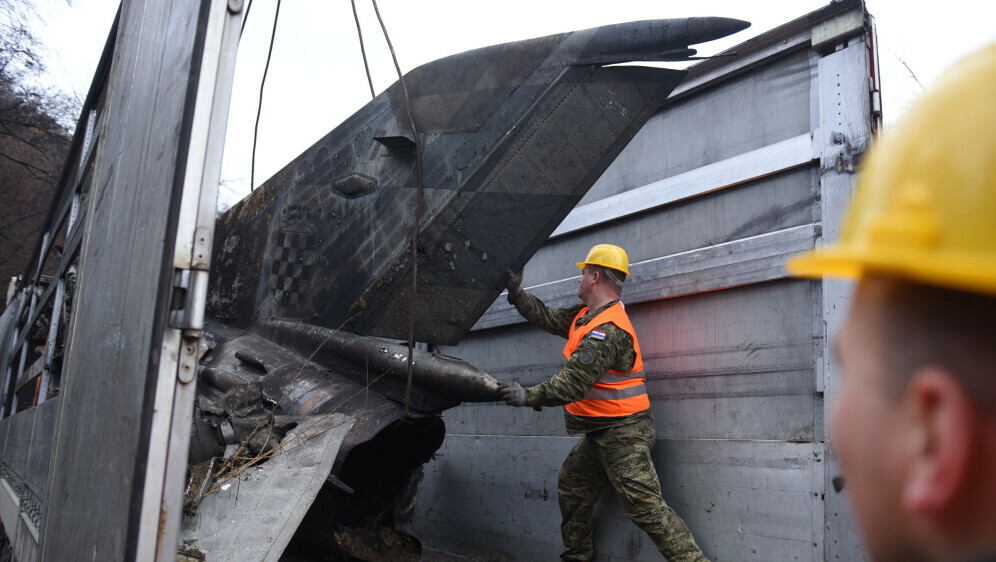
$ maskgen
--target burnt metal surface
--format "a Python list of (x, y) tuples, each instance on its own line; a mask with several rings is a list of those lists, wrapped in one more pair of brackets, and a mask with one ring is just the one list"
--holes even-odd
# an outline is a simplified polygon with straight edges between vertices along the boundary
[[(185, 508), (183, 548), (206, 551), (221, 560), (267, 560), (280, 558), (285, 549), (300, 560), (336, 552), (355, 553), (355, 537), (371, 532), (404, 551), (420, 551), (420, 542), (409, 534), (422, 467), (442, 443), (446, 428), (437, 413), (460, 402), (469, 385), (454, 384), (455, 391), (427, 391), (420, 380), (413, 389), (407, 418), (402, 405), (405, 381), (394, 373), (398, 369), (374, 359), (368, 369), (361, 357), (381, 341), (345, 333), (337, 340), (325, 330), (287, 340), (284, 347), (252, 333), (211, 322), (206, 328), (189, 465), (214, 462), (226, 468), (214, 470), (208, 481), (189, 484), (202, 489)], [(485, 393), (494, 380), (459, 360), (440, 359), (465, 368), (471, 380), (485, 383)], [(317, 439), (325, 429), (341, 433), (331, 441)], [(431, 366), (436, 359), (424, 352), (417, 362)], [(441, 371), (454, 380), (462, 375), (452, 367)], [(306, 354), (295, 353), (293, 348), (310, 349)]]
[(201, 499), (196, 514), (184, 517), (181, 538), (181, 550), (204, 553), (204, 560), (241, 562), (253, 560), (278, 561), (323, 485), (324, 478), (353, 422), (346, 416), (336, 414), (329, 416), (311, 416), (302, 418), (302, 424), (288, 435), (286, 449), (264, 465), (252, 467), (241, 477), (225, 483)]
[[(378, 380), (375, 385), (389, 395), (397, 394), (389, 387), (406, 380), (408, 371), (408, 350), (405, 345), (392, 343), (379, 339), (305, 324), (282, 321), (269, 321), (258, 324), (256, 331), (283, 347), (312, 357), (314, 362), (332, 366), (346, 362), (352, 367), (340, 370), (341, 373), (361, 382), (374, 375)], [(413, 350), (412, 380), (416, 390), (423, 389), (454, 406), (460, 402), (485, 402), (499, 400), (498, 382), (493, 377), (461, 359), (427, 351)], [(440, 411), (447, 406), (424, 403), (415, 405), (421, 411)]]
[[(414, 336), (417, 341), (454, 344), (466, 333), (502, 290), (506, 268), (518, 269), (529, 259), (684, 76), (684, 71), (638, 67), (602, 67), (607, 63), (650, 60), (684, 60), (695, 52), (687, 46), (743, 30), (748, 23), (721, 17), (632, 22), (477, 49), (428, 63), (406, 74), (416, 129), (422, 146), (424, 201), (420, 224)], [(409, 249), (416, 214), (415, 133), (411, 130), (399, 83), (394, 84), (218, 219), (208, 309), (215, 318), (243, 328), (260, 321), (293, 321), (381, 337), (408, 338), (414, 264)]]

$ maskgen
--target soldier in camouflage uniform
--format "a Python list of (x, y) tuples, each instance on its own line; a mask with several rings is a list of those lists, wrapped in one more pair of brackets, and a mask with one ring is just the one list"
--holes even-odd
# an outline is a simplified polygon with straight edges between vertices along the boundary
[[(508, 300), (531, 323), (549, 333), (568, 338), (565, 367), (548, 381), (526, 389), (514, 382), (502, 381), (502, 398), (511, 406), (564, 406), (567, 432), (583, 436), (569, 454), (560, 471), (558, 482), (559, 503), (563, 519), (561, 529), (565, 549), (561, 556), (564, 561), (590, 561), (593, 557), (593, 506), (608, 483), (618, 494), (628, 516), (651, 537), (658, 549), (672, 562), (707, 561), (682, 520), (662, 499), (659, 483), (650, 452), (655, 440), (655, 423), (643, 383), (642, 362), (636, 337), (619, 301), (623, 281), (628, 273), (628, 259), (622, 249), (615, 246), (599, 245), (592, 249), (585, 261), (577, 264), (583, 271), (579, 286), (579, 296), (584, 303), (567, 308), (550, 309), (541, 300), (521, 290), (521, 274), (510, 273)], [(599, 324), (590, 325), (599, 316)]]

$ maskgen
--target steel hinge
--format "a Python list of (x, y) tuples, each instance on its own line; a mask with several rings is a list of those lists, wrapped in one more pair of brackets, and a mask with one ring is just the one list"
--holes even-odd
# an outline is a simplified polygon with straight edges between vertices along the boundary
[(879, 90), (872, 90), (870, 94), (870, 106), (871, 112), (874, 117), (879, 117), (882, 113), (882, 105), (881, 94)]
[(170, 328), (182, 330), (185, 337), (200, 337), (204, 325), (204, 321), (208, 283), (208, 271), (196, 269), (175, 269), (170, 309)]

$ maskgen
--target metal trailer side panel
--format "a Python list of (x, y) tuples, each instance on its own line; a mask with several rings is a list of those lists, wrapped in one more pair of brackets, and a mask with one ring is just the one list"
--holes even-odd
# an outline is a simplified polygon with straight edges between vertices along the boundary
[[(58, 410), (58, 399), (48, 401), (33, 409), (34, 419), (25, 477), (25, 483), (43, 504), (47, 494), (46, 487), (56, 417)], [(35, 522), (36, 526), (41, 522), (37, 519), (38, 513)]]
[[(731, 185), (713, 184), (709, 181), (727, 177), (721, 170), (739, 170), (744, 164), (736, 156), (750, 153), (759, 147), (741, 140), (747, 133), (734, 134), (737, 114), (744, 110), (745, 100), (755, 96), (775, 100), (779, 110), (767, 106), (755, 117), (775, 121), (787, 120), (792, 124), (783, 128), (749, 123), (737, 125), (751, 130), (772, 129), (772, 145), (802, 135), (809, 136), (810, 101), (815, 58), (802, 50), (769, 62), (757, 69), (762, 76), (773, 75), (791, 86), (781, 90), (760, 87), (754, 74), (737, 77), (716, 86), (717, 94), (710, 89), (693, 98), (680, 100), (674, 107), (668, 105), (641, 130), (600, 179), (575, 211), (564, 222), (568, 224), (586, 203), (597, 208), (585, 228), (555, 237), (537, 252), (525, 271), (524, 282), (526, 286), (577, 276), (577, 267), (558, 256), (585, 254), (592, 243), (617, 243), (625, 247), (632, 263), (811, 222), (811, 212), (816, 194), (796, 179), (771, 177), (772, 186), (764, 194), (742, 193), (738, 196), (700, 197), (710, 190), (721, 196), (726, 189), (757, 179), (741, 178), (731, 173)], [(657, 209), (648, 209), (616, 223), (605, 223), (615, 190), (648, 191), (643, 197), (683, 190), (679, 177), (711, 165), (716, 172), (713, 176), (692, 179), (695, 187), (681, 199)], [(659, 163), (679, 160), (670, 153), (684, 154), (688, 146), (696, 146), (696, 166), (689, 169), (676, 162), (667, 167)], [(803, 173), (792, 169), (767, 171), (787, 175)], [(802, 158), (803, 164), (814, 160), (811, 147)], [(663, 214), (680, 214), (673, 220), (661, 221)], [(639, 228), (633, 228), (632, 221), (646, 222)], [(592, 194), (603, 193), (603, 198), (592, 201)], [(681, 116), (686, 111), (693, 113), (694, 119)], [(641, 233), (635, 245), (633, 232)], [(628, 208), (639, 203), (626, 201)], [(702, 131), (718, 131), (713, 136)], [(675, 209), (691, 206), (683, 212)]]
[[(5, 524), (5, 531), (20, 560), (34, 560), (37, 555), (37, 522), (30, 519), (25, 511), (28, 506), (37, 507), (37, 497), (30, 489), (26, 481), (31, 444), (31, 438), (37, 410), (30, 409), (9, 418), (10, 423), (3, 460), (0, 470), (2, 474), (4, 490), (9, 496), (3, 498), (4, 507), (2, 513), (8, 517)], [(11, 504), (16, 509), (11, 514)]]
[[(644, 126), (627, 148), (613, 163), (582, 200), (580, 206), (758, 149), (810, 132), (809, 99), (811, 65), (809, 51), (799, 50), (742, 76), (732, 79), (705, 92), (670, 103)], [(704, 126), (718, 133), (714, 135), (690, 135), (686, 134)]]
[[(193, 395), (174, 388), (193, 380), (182, 375), (185, 357), (195, 358), (199, 332), (195, 322), (176, 327), (170, 313), (176, 263), (197, 267), (197, 254), (210, 252), (197, 246), (195, 231), (209, 242), (214, 210), (221, 145), (216, 131), (223, 130), (231, 76), (225, 69), (233, 63), (235, 42), (224, 48), (222, 38), (241, 8), (241, 3), (220, 0), (149, 2), (139, 0), (123, 2), (116, 34), (108, 43), (113, 54), (107, 87), (99, 91), (101, 109), (87, 202), (77, 291), (68, 333), (59, 398), (32, 410), (40, 413), (58, 407), (53, 426), (46, 417), (45, 431), (54, 434), (51, 444), (39, 441), (38, 458), (30, 461), (47, 467), (47, 496), (40, 524), (40, 560), (64, 560), (86, 558), (124, 560), (173, 558), (180, 509), (167, 509), (177, 504), (183, 479), (171, 470), (173, 456), (185, 462)], [(188, 319), (203, 314), (203, 302), (188, 298), (180, 310)], [(205, 214), (210, 218), (206, 232), (200, 232)]]
[[(810, 282), (785, 280), (683, 297), (627, 305), (627, 309), (640, 339), (659, 439), (693, 439), (700, 438), (811, 441), (820, 430), (814, 428), (813, 397), (812, 334), (813, 314)], [(455, 349), (472, 364), (493, 366), (488, 372), (500, 379), (516, 380), (529, 387), (547, 379), (561, 367), (564, 340), (522, 324), (498, 330), (478, 332)], [(561, 408), (512, 411), (500, 403), (458, 407), (445, 414), (449, 433), (492, 434), (500, 427), (502, 434), (548, 436), (565, 434)]]
[[(871, 137), (866, 29), (852, 24), (868, 18), (861, 1), (838, 2), (747, 43), (742, 61), (709, 61), (638, 135), (526, 267), (526, 289), (556, 307), (576, 303), (577, 271), (572, 263), (594, 243), (617, 243), (631, 254), (631, 277), (622, 296), (641, 340), (659, 438), (653, 454), (666, 501), (682, 516), (711, 560), (861, 560), (864, 556), (845, 500), (829, 486), (838, 469), (828, 457), (825, 392), (832, 394), (836, 373), (827, 349), (847, 305), (846, 286), (786, 278), (784, 260), (835, 236), (853, 181), (853, 167)], [(561, 408), (512, 409), (500, 404), (473, 404), (446, 411), (448, 439), (426, 470), (416, 528), (429, 550), (426, 559), (527, 560), (555, 558), (561, 550), (555, 476), (576, 438), (565, 436)], [(543, 381), (561, 368), (563, 340), (527, 326), (501, 297), (462, 343), (442, 351), (465, 359), (498, 377), (530, 385)], [(656, 548), (624, 515), (614, 492), (607, 492), (596, 506), (596, 560), (658, 560)], [(817, 26), (823, 34), (816, 50), (810, 41)], [(825, 29), (848, 29), (845, 35), (824, 34)]]
[[(161, 331), (166, 317), (160, 297), (168, 235), (168, 211), (174, 198), (177, 160), (181, 150), (181, 126), (191, 59), (190, 49), (175, 49), (177, 43), (193, 46), (198, 5), (152, 7), (137, 3), (123, 3), (96, 160), (80, 262), (77, 305), (68, 337), (56, 441), (53, 449), (49, 488), (61, 490), (47, 506), (43, 529), (43, 560), (67, 560), (82, 553), (101, 559), (128, 559), (134, 555), (136, 527), (131, 521), (141, 503), (148, 441), (149, 412), (160, 348), (154, 332)], [(179, 20), (170, 26), (170, 14)]]
[(31, 432), (34, 421), (34, 410), (29, 410), (10, 418), (10, 427), (7, 439), (7, 445), (4, 452), (4, 465), (19, 482), (23, 482), (27, 467), (31, 436)]

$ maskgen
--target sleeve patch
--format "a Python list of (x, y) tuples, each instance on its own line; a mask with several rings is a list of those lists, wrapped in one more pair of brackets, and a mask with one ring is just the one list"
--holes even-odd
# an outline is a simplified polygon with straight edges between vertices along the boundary
[(583, 365), (590, 365), (595, 362), (597, 358), (597, 354), (594, 350), (590, 349), (586, 349), (581, 352), (578, 358), (579, 362)]
[(591, 330), (590, 335), (591, 339), (601, 340), (605, 340), (606, 334), (604, 331), (596, 330)]

